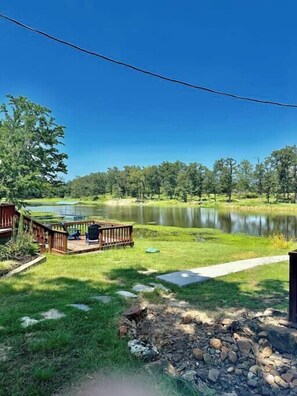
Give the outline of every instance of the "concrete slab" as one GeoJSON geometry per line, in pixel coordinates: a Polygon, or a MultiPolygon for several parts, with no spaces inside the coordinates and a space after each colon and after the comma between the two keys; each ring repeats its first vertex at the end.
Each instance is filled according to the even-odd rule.
{"type": "Polygon", "coordinates": [[[284,261],[288,261],[288,255],[283,255],[281,256],[277,256],[265,257],[243,260],[232,262],[214,265],[206,267],[197,268],[189,270],[185,270],[157,276],[158,279],[183,287],[185,286],[203,282],[217,277],[224,276],[229,274],[246,270],[255,267],[263,265],[275,263],[284,261]]]}

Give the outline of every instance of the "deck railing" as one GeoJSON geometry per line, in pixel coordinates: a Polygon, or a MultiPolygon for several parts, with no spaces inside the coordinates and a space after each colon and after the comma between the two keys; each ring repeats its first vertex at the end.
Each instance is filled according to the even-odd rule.
{"type": "MultiPolygon", "coordinates": [[[[70,232],[75,229],[79,229],[82,234],[86,233],[90,225],[95,223],[100,225],[98,250],[116,246],[133,246],[133,225],[115,224],[103,221],[97,222],[93,220],[76,221],[61,223],[54,223],[49,226],[42,224],[26,215],[22,215],[22,222],[24,231],[32,234],[34,241],[38,244],[41,251],[55,252],[64,254],[69,252],[67,244],[67,233],[65,230],[65,226],[69,233],[70,232]]],[[[20,212],[16,210],[14,205],[8,204],[0,204],[0,228],[18,228],[20,224],[20,220],[21,216],[20,212]]]]}
{"type": "Polygon", "coordinates": [[[86,220],[82,221],[76,221],[60,223],[54,223],[50,225],[53,231],[59,230],[59,231],[67,229],[69,232],[77,229],[83,234],[87,232],[89,225],[94,224],[98,224],[102,227],[99,228],[99,242],[98,249],[103,249],[115,246],[133,246],[133,226],[102,221],[86,220]]]}
{"type": "MultiPolygon", "coordinates": [[[[38,222],[35,220],[23,214],[23,227],[25,232],[31,233],[35,242],[38,243],[39,247],[42,252],[46,251],[50,252],[55,251],[61,253],[67,253],[67,232],[58,230],[53,230],[47,226],[38,222]]],[[[16,223],[20,223],[19,222],[21,214],[16,209],[15,213],[16,223]]]]}
{"type": "Polygon", "coordinates": [[[15,212],[15,205],[11,204],[0,204],[0,229],[12,228],[13,226],[13,220],[15,212]]]}

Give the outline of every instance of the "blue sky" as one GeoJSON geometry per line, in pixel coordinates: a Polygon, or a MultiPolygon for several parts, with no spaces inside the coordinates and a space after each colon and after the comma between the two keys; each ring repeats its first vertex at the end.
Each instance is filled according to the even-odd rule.
{"type": "MultiPolygon", "coordinates": [[[[4,102],[6,94],[23,95],[51,109],[58,123],[66,126],[65,151],[69,154],[67,178],[107,169],[111,166],[158,164],[165,160],[198,161],[210,166],[216,158],[231,156],[239,160],[245,158],[255,162],[257,157],[262,159],[275,149],[296,143],[297,110],[238,101],[182,87],[148,77],[75,51],[43,38],[0,19],[0,101],[4,102]]],[[[296,1],[254,0],[247,2],[235,0],[189,0],[185,2],[170,0],[131,1],[69,0],[36,1],[4,0],[1,4],[0,11],[25,23],[87,48],[152,71],[205,86],[249,96],[286,102],[297,103],[297,46],[296,1]]]]}

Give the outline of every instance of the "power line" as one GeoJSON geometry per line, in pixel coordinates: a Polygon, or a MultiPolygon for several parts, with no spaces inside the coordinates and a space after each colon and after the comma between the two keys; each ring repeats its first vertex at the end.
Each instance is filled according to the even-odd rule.
{"type": "Polygon", "coordinates": [[[293,108],[297,108],[297,104],[284,103],[270,100],[265,100],[249,97],[239,95],[231,93],[225,92],[194,84],[184,81],[172,78],[153,72],[135,66],[116,59],[111,58],[99,53],[92,51],[88,50],[70,42],[61,39],[32,27],[25,24],[17,20],[2,14],[0,14],[0,17],[21,27],[28,30],[43,36],[47,37],[49,39],[70,47],[82,52],[102,59],[109,62],[113,63],[156,78],[191,88],[200,90],[208,92],[214,94],[229,97],[240,100],[272,105],[293,108]]]}

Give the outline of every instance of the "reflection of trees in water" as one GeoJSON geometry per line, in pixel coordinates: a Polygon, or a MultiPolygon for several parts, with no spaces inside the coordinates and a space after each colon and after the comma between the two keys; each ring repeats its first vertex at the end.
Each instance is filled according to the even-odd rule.
{"type": "MultiPolygon", "coordinates": [[[[267,215],[242,213],[222,211],[214,209],[191,207],[186,208],[176,207],[170,207],[164,208],[160,207],[132,206],[110,206],[102,204],[94,206],[72,205],[67,206],[67,214],[75,214],[85,216],[101,216],[104,218],[115,219],[119,221],[134,222],[141,224],[156,223],[156,224],[183,227],[206,228],[215,228],[227,233],[241,233],[264,236],[282,233],[287,237],[297,237],[297,217],[288,215],[267,215]]],[[[47,206],[30,207],[31,211],[52,212],[64,214],[66,207],[58,206],[47,206]]]]}

